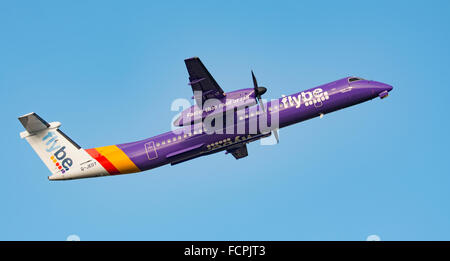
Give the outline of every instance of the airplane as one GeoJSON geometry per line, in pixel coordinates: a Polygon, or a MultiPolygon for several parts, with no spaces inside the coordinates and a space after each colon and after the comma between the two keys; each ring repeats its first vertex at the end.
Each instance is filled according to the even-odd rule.
{"type": "Polygon", "coordinates": [[[189,82],[194,94],[195,104],[181,112],[179,117],[172,123],[178,127],[171,131],[146,139],[134,142],[108,146],[83,149],[60,130],[61,122],[49,123],[33,112],[18,118],[26,130],[20,133],[20,137],[28,142],[48,168],[52,175],[48,176],[48,180],[68,180],[133,173],[144,171],[168,164],[175,165],[196,158],[224,151],[238,159],[248,156],[247,144],[272,135],[279,141],[278,129],[282,128],[317,117],[376,98],[386,98],[393,87],[384,83],[356,77],[347,77],[306,90],[266,102],[261,99],[268,89],[259,85],[252,70],[253,87],[225,93],[212,76],[198,57],[185,59],[185,63],[189,76],[189,82]]]}

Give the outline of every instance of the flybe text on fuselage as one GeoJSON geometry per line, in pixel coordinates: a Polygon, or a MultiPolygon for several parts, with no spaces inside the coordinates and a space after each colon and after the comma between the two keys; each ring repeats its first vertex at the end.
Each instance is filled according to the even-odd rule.
{"type": "Polygon", "coordinates": [[[292,96],[292,95],[287,96],[282,98],[281,101],[283,103],[284,107],[290,107],[295,106],[295,108],[300,108],[302,103],[306,106],[314,105],[316,104],[320,104],[320,107],[322,102],[329,99],[329,95],[327,91],[323,92],[323,89],[319,88],[313,89],[315,90],[301,92],[300,94],[292,96]]]}

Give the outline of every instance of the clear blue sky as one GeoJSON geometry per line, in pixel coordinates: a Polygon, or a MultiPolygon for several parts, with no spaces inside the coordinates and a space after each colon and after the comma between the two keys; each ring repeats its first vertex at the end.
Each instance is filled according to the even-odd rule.
{"type": "Polygon", "coordinates": [[[5,1],[0,4],[0,37],[1,143],[0,240],[64,240],[73,233],[83,240],[364,240],[370,235],[377,235],[383,240],[450,240],[449,102],[450,44],[450,5],[448,1],[315,1],[311,3],[263,1],[173,1],[169,3],[142,1],[5,1]],[[46,120],[62,122],[62,130],[85,148],[121,143],[145,138],[170,130],[171,119],[176,115],[169,107],[175,98],[190,98],[192,94],[183,60],[193,56],[199,56],[225,91],[251,87],[250,69],[254,70],[261,85],[268,86],[267,99],[289,94],[347,76],[354,75],[391,84],[395,87],[388,99],[378,99],[280,130],[280,144],[276,146],[249,145],[249,157],[238,161],[222,153],[174,166],[166,166],[138,174],[63,182],[49,182],[47,169],[19,134],[23,129],[16,117],[34,110],[46,120]]]}

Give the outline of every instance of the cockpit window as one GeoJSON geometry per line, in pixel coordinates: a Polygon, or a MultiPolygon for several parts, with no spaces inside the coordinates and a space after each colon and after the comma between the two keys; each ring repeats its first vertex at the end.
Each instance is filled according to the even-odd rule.
{"type": "Polygon", "coordinates": [[[352,77],[348,79],[348,82],[352,82],[361,80],[365,80],[364,79],[356,77],[352,77]]]}

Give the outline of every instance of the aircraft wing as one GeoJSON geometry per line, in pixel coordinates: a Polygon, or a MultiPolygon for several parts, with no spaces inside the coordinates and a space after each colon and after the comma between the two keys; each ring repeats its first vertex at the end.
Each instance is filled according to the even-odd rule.
{"type": "Polygon", "coordinates": [[[196,102],[199,107],[203,106],[204,101],[211,98],[221,99],[221,98],[225,97],[224,91],[222,89],[211,75],[198,57],[195,57],[184,60],[189,74],[189,84],[192,88],[196,102]]]}
{"type": "Polygon", "coordinates": [[[246,144],[241,144],[239,147],[231,148],[227,150],[227,152],[232,154],[236,159],[244,158],[244,157],[248,156],[248,152],[246,144]]]}

